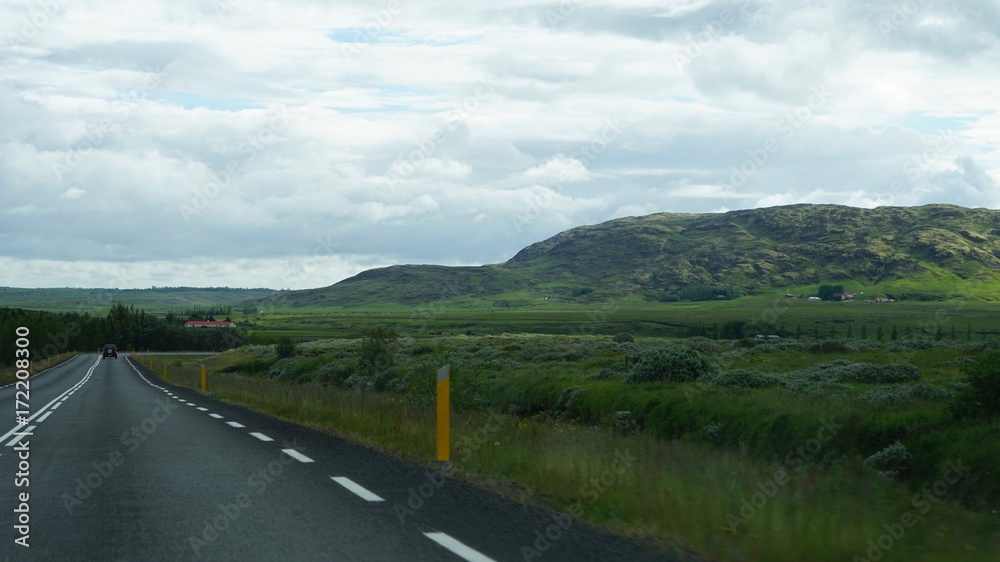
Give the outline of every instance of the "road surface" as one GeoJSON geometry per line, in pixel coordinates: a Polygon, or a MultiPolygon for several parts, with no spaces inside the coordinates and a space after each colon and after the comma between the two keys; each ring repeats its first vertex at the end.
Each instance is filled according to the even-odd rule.
{"type": "Polygon", "coordinates": [[[334,437],[216,401],[163,383],[123,354],[116,360],[85,354],[30,379],[30,419],[25,427],[15,423],[17,386],[0,387],[0,506],[4,507],[5,539],[0,552],[1,560],[252,560],[491,561],[679,560],[600,531],[568,517],[518,504],[425,467],[389,457],[334,437]]]}

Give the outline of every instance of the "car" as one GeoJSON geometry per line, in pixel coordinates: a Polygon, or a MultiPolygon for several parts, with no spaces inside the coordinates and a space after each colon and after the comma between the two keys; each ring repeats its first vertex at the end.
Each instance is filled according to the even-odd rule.
{"type": "Polygon", "coordinates": [[[105,344],[103,351],[103,355],[102,359],[110,357],[117,359],[117,350],[115,344],[105,344]]]}

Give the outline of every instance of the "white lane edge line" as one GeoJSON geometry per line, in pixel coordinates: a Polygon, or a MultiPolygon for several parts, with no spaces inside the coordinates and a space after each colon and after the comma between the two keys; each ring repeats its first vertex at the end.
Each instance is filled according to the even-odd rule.
{"type": "Polygon", "coordinates": [[[331,477],[331,479],[358,496],[367,501],[372,502],[382,502],[384,499],[346,477],[331,477]]]}
{"type": "Polygon", "coordinates": [[[496,562],[490,558],[471,548],[450,536],[441,532],[423,532],[424,535],[455,554],[469,562],[496,562]]]}
{"type": "MultiPolygon", "coordinates": [[[[87,382],[96,368],[100,361],[99,357],[96,362],[90,367],[84,377],[72,387],[68,389],[26,419],[28,423],[40,416],[50,407],[63,397],[71,394],[87,382]]],[[[27,424],[19,424],[0,437],[0,442],[12,435],[27,424]]]]}
{"type": "Polygon", "coordinates": [[[251,432],[250,435],[253,436],[258,439],[265,442],[269,442],[273,441],[273,439],[261,433],[257,432],[251,432]]]}
{"type": "Polygon", "coordinates": [[[25,435],[15,435],[10,441],[5,444],[5,446],[9,447],[14,445],[18,443],[21,439],[31,436],[27,434],[29,434],[38,426],[29,426],[24,430],[25,435]]]}
{"type": "Polygon", "coordinates": [[[226,422],[226,424],[232,427],[237,428],[242,428],[246,427],[244,425],[234,421],[229,421],[231,422],[226,422]]]}
{"type": "Polygon", "coordinates": [[[35,421],[38,423],[40,423],[44,421],[51,415],[52,411],[51,409],[35,421]]]}
{"type": "Polygon", "coordinates": [[[209,416],[214,418],[217,419],[223,419],[224,417],[224,416],[214,413],[210,413],[209,416]]]}
{"type": "Polygon", "coordinates": [[[304,455],[293,449],[282,449],[282,452],[295,459],[303,463],[310,463],[314,462],[312,459],[304,455]]]}

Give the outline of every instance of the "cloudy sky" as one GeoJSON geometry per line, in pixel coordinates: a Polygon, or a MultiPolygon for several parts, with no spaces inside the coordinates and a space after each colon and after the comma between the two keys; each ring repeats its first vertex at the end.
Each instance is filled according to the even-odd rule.
{"type": "Polygon", "coordinates": [[[834,203],[865,207],[943,203],[994,208],[1000,206],[1000,7],[995,0],[582,0],[461,2],[448,0],[301,1],[229,0],[0,0],[0,285],[27,287],[87,287],[212,286],[302,288],[326,286],[367,268],[398,263],[475,264],[503,262],[523,247],[573,226],[656,212],[713,212],[797,203],[834,203]]]}

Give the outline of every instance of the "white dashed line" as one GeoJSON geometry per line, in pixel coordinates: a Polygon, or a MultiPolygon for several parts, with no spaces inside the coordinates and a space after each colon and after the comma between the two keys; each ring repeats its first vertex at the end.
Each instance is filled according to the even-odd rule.
{"type": "Polygon", "coordinates": [[[43,422],[46,419],[51,415],[52,411],[50,410],[36,420],[39,423],[43,422]]]}
{"type": "Polygon", "coordinates": [[[425,536],[462,558],[470,562],[494,562],[493,560],[444,533],[438,532],[424,532],[425,536]]]}
{"type": "Polygon", "coordinates": [[[37,426],[28,426],[24,432],[23,431],[24,435],[16,435],[8,442],[4,445],[9,447],[14,445],[18,442],[25,437],[29,437],[31,433],[37,426]]]}
{"type": "Polygon", "coordinates": [[[197,410],[202,411],[208,411],[208,409],[204,407],[198,407],[197,410]]]}
{"type": "Polygon", "coordinates": [[[61,406],[63,402],[61,401],[56,403],[50,407],[50,410],[54,410],[61,406]]]}
{"type": "Polygon", "coordinates": [[[225,417],[223,416],[218,414],[212,413],[208,415],[216,419],[222,419],[225,417]]]}
{"type": "Polygon", "coordinates": [[[273,439],[261,433],[255,432],[251,432],[250,435],[253,436],[258,439],[265,442],[269,442],[273,441],[273,439]]]}
{"type": "Polygon", "coordinates": [[[230,422],[226,422],[227,424],[235,428],[244,428],[245,426],[237,422],[231,421],[230,422]]]}
{"type": "Polygon", "coordinates": [[[192,407],[197,406],[194,403],[188,402],[185,404],[192,407]]]}
{"type": "Polygon", "coordinates": [[[331,479],[368,502],[380,502],[384,501],[382,498],[346,477],[331,477],[331,479]]]}
{"type": "Polygon", "coordinates": [[[310,463],[314,462],[312,459],[304,455],[293,449],[282,449],[283,452],[289,456],[303,463],[310,463]]]}

